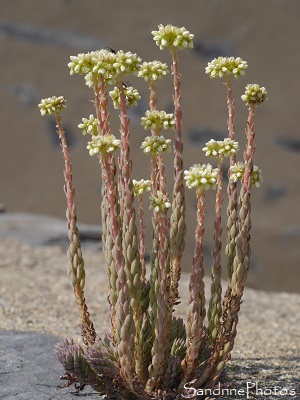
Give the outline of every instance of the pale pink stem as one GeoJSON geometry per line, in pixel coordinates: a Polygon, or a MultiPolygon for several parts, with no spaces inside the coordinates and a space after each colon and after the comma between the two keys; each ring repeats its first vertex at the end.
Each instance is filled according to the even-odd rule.
{"type": "Polygon", "coordinates": [[[219,159],[218,164],[217,189],[216,194],[215,211],[216,215],[214,225],[214,237],[213,260],[212,272],[211,277],[212,281],[211,288],[211,296],[208,314],[209,325],[208,329],[209,337],[210,342],[212,342],[218,331],[220,326],[220,321],[222,313],[221,298],[222,287],[221,284],[221,276],[222,272],[221,265],[221,253],[222,243],[221,238],[222,232],[221,219],[222,201],[223,203],[222,194],[222,161],[223,160],[219,159]]]}
{"type": "MultiPolygon", "coordinates": [[[[227,124],[228,128],[229,138],[233,141],[235,137],[234,128],[234,101],[232,97],[231,79],[228,75],[226,78],[227,95],[228,117],[227,124]]],[[[232,182],[230,181],[228,185],[228,192],[230,197],[233,202],[234,200],[234,191],[236,191],[236,186],[237,186],[236,182],[232,182]]],[[[230,157],[230,166],[233,166],[236,162],[236,154],[232,154],[230,157]]],[[[230,177],[230,171],[229,173],[229,179],[230,177]]]]}
{"type": "Polygon", "coordinates": [[[149,101],[150,110],[152,111],[156,109],[157,100],[156,93],[156,82],[155,80],[151,80],[150,85],[150,103],[149,101]]]}
{"type": "Polygon", "coordinates": [[[181,260],[184,247],[186,227],[185,222],[185,191],[183,173],[183,149],[181,129],[182,114],[180,104],[181,95],[180,94],[180,78],[178,68],[178,61],[176,49],[173,47],[171,51],[172,55],[172,66],[174,89],[174,94],[173,98],[174,102],[175,126],[174,151],[174,182],[171,221],[171,235],[170,239],[171,247],[171,276],[172,284],[171,294],[172,298],[171,301],[174,305],[179,297],[178,286],[181,273],[181,260]]]}
{"type": "Polygon", "coordinates": [[[254,140],[255,136],[253,119],[255,111],[255,105],[251,104],[249,108],[249,112],[247,122],[246,134],[247,138],[247,144],[246,149],[244,153],[245,164],[245,171],[243,181],[243,185],[245,189],[245,191],[250,191],[251,185],[251,181],[252,169],[249,169],[248,163],[252,158],[255,151],[254,140]]]}
{"type": "Polygon", "coordinates": [[[103,156],[105,157],[101,157],[101,161],[103,166],[102,168],[104,176],[106,183],[106,194],[109,204],[110,216],[111,230],[114,244],[116,247],[116,268],[117,272],[124,269],[124,258],[123,258],[121,242],[120,237],[120,227],[118,217],[116,213],[116,207],[115,186],[112,180],[112,176],[110,172],[110,167],[111,165],[108,157],[103,156]]]}
{"type": "Polygon", "coordinates": [[[193,258],[193,267],[191,280],[190,287],[190,303],[196,299],[197,287],[197,283],[199,278],[204,274],[203,265],[203,247],[204,225],[205,208],[204,203],[204,191],[198,191],[197,196],[198,200],[197,209],[197,224],[195,232],[195,246],[193,258]]]}
{"type": "Polygon", "coordinates": [[[220,271],[221,267],[220,262],[220,254],[222,242],[221,241],[222,230],[221,223],[221,215],[223,199],[222,196],[222,160],[219,160],[218,165],[219,172],[217,178],[217,186],[216,197],[215,210],[216,214],[215,221],[214,246],[213,254],[214,260],[214,265],[216,272],[216,274],[218,270],[218,275],[221,275],[220,271]]]}
{"type": "MultiPolygon", "coordinates": [[[[102,167],[103,185],[105,185],[105,189],[104,193],[106,194],[110,207],[109,206],[110,214],[111,226],[114,242],[117,246],[116,253],[116,267],[117,271],[124,267],[124,262],[120,242],[120,228],[118,219],[115,211],[117,200],[114,178],[115,180],[114,156],[110,154],[105,156],[100,156],[100,160],[102,167]]],[[[109,134],[110,132],[107,109],[107,98],[106,96],[104,80],[102,79],[94,88],[94,93],[95,95],[94,100],[96,115],[98,122],[98,134],[109,134]]]]}
{"type": "Polygon", "coordinates": [[[144,207],[142,195],[140,195],[139,197],[138,195],[139,207],[139,250],[141,262],[142,271],[141,276],[142,281],[145,282],[146,275],[145,258],[146,249],[145,246],[145,235],[144,214],[144,207]]]}
{"type": "Polygon", "coordinates": [[[181,388],[189,379],[197,359],[198,359],[200,346],[203,339],[203,323],[205,315],[205,300],[204,287],[203,248],[204,224],[205,207],[204,204],[204,191],[197,190],[197,196],[198,200],[197,205],[197,224],[195,232],[195,246],[193,258],[192,275],[191,273],[189,288],[190,297],[189,302],[189,308],[187,322],[187,348],[186,357],[184,361],[184,367],[185,371],[183,379],[180,385],[181,388]]]}
{"type": "Polygon", "coordinates": [[[172,64],[173,76],[174,90],[174,94],[173,101],[174,99],[175,117],[175,139],[174,143],[175,153],[174,167],[175,181],[181,186],[177,188],[180,190],[183,186],[183,179],[181,174],[183,167],[183,159],[182,152],[183,148],[182,143],[182,138],[181,127],[182,115],[180,103],[181,99],[180,90],[180,77],[178,69],[178,59],[176,50],[173,46],[172,51],[172,64]]]}
{"type": "Polygon", "coordinates": [[[127,212],[129,212],[130,220],[132,216],[132,211],[133,193],[130,186],[132,185],[131,180],[131,165],[130,154],[129,141],[130,137],[129,124],[129,119],[127,115],[127,110],[124,89],[123,85],[122,76],[119,76],[118,82],[118,86],[120,93],[120,113],[121,127],[120,131],[121,135],[121,145],[120,162],[121,174],[122,178],[120,182],[121,186],[121,190],[120,194],[126,198],[127,206],[127,212]]]}
{"type": "Polygon", "coordinates": [[[98,132],[99,135],[109,135],[110,133],[109,117],[109,113],[107,111],[107,105],[108,101],[105,88],[105,84],[104,79],[101,79],[99,83],[99,87],[97,93],[95,91],[95,104],[96,108],[100,109],[100,115],[98,116],[101,116],[100,120],[100,124],[98,132]]]}
{"type": "Polygon", "coordinates": [[[58,130],[57,129],[61,143],[61,147],[63,155],[64,161],[65,191],[66,196],[67,200],[67,207],[69,215],[71,216],[73,215],[74,197],[74,191],[72,183],[72,168],[69,155],[69,149],[67,146],[66,140],[62,126],[62,123],[60,115],[55,114],[55,117],[58,130]]]}
{"type": "MultiPolygon", "coordinates": [[[[234,140],[235,133],[234,132],[234,101],[232,97],[232,93],[231,82],[229,75],[228,77],[226,77],[227,96],[228,116],[228,121],[227,121],[229,137],[230,139],[234,140]]],[[[231,157],[235,158],[235,154],[234,153],[231,157]]]]}

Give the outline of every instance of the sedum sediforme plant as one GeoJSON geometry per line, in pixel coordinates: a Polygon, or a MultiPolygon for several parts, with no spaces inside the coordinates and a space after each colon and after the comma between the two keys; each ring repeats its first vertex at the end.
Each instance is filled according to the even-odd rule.
{"type": "Polygon", "coordinates": [[[237,330],[238,314],[250,264],[251,192],[252,186],[258,187],[262,181],[260,168],[253,165],[254,145],[254,115],[256,106],[268,99],[266,89],[256,84],[249,84],[242,98],[249,110],[245,132],[247,141],[242,161],[236,161],[239,146],[234,133],[234,104],[230,78],[244,75],[248,64],[239,58],[219,57],[208,64],[206,72],[212,78],[225,78],[228,109],[228,137],[221,141],[210,140],[203,149],[205,155],[216,159],[216,168],[208,163],[195,164],[185,171],[183,167],[182,120],[178,52],[193,47],[193,35],[184,28],[159,25],[158,30],[151,32],[160,50],[169,49],[172,62],[174,113],[167,114],[164,110],[157,109],[156,85],[169,71],[167,65],[158,61],[144,62],[134,53],[104,49],[71,57],[69,65],[70,73],[83,75],[94,96],[94,113],[79,124],[83,134],[91,136],[87,146],[90,155],[98,158],[101,169],[102,185],[101,209],[103,232],[103,247],[108,275],[108,299],[110,307],[111,331],[104,339],[97,337],[84,297],[85,271],[78,231],[70,157],[63,129],[60,113],[67,105],[62,96],[43,99],[39,106],[42,115],[54,114],[64,159],[65,192],[67,200],[67,216],[69,237],[68,274],[73,286],[81,318],[82,344],[67,338],[56,346],[57,355],[64,367],[67,384],[79,383],[79,389],[88,384],[101,394],[119,396],[125,399],[178,399],[184,391],[190,396],[188,388],[205,388],[214,386],[230,356],[237,330]],[[130,73],[142,78],[149,84],[149,109],[141,120],[141,124],[149,133],[141,144],[142,151],[150,157],[149,179],[135,180],[132,176],[132,164],[130,156],[130,127],[127,109],[136,104],[141,97],[135,88],[123,82],[130,73]],[[197,204],[194,253],[191,262],[188,312],[186,322],[174,315],[179,299],[178,288],[186,233],[185,214],[185,187],[195,191],[197,204]],[[208,189],[216,192],[210,299],[206,303],[204,287],[203,247],[205,208],[205,193],[208,189]],[[227,216],[227,242],[225,248],[226,257],[227,287],[223,295],[221,277],[222,228],[221,213],[224,200],[223,187],[223,160],[230,158],[227,216]],[[151,229],[145,229],[143,195],[150,192],[150,208],[152,215],[152,245],[149,271],[145,261],[145,236],[151,229]],[[164,160],[164,154],[174,152],[174,181],[172,194],[168,193],[164,160]],[[120,117],[120,128],[118,136],[111,132],[108,108],[109,96],[120,117]],[[174,131],[173,139],[167,139],[162,133],[165,129],[174,131]]]}

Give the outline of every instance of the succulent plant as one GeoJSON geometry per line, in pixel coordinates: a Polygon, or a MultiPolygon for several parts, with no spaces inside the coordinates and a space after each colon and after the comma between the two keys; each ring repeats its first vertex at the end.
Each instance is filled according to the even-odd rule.
{"type": "Polygon", "coordinates": [[[261,172],[257,166],[253,166],[254,142],[254,108],[268,98],[266,89],[256,84],[248,85],[242,99],[249,108],[246,130],[247,143],[242,161],[235,162],[239,146],[234,137],[234,101],[232,96],[231,75],[237,78],[244,75],[248,64],[240,58],[220,57],[207,64],[206,72],[212,78],[224,78],[227,90],[228,118],[228,137],[221,141],[210,140],[203,149],[206,156],[217,158],[217,167],[204,163],[195,164],[187,170],[183,169],[182,120],[178,51],[193,47],[193,35],[184,28],[159,25],[158,30],[151,32],[159,49],[169,49],[172,60],[174,115],[156,109],[156,84],[169,73],[167,65],[158,61],[144,62],[132,52],[101,50],[70,57],[70,73],[84,75],[86,84],[93,89],[95,114],[83,119],[79,126],[85,135],[92,135],[87,145],[90,154],[99,158],[102,174],[102,203],[103,247],[108,273],[108,299],[110,307],[111,332],[103,339],[97,337],[84,297],[85,271],[78,230],[70,156],[63,129],[60,113],[67,105],[63,96],[43,99],[39,106],[42,115],[54,114],[65,164],[64,174],[69,238],[68,263],[67,271],[73,286],[81,319],[83,344],[67,338],[56,346],[57,355],[64,367],[67,384],[78,383],[80,388],[88,384],[101,394],[128,399],[179,399],[188,388],[214,387],[228,360],[234,344],[239,311],[250,264],[251,188],[261,184],[261,172]],[[149,109],[141,120],[141,125],[152,133],[144,139],[141,147],[150,157],[149,179],[136,180],[132,178],[130,151],[130,128],[127,108],[135,105],[141,97],[134,88],[124,83],[124,77],[130,74],[138,75],[147,82],[150,90],[149,109]],[[190,277],[188,314],[186,321],[173,315],[179,299],[178,287],[181,271],[181,263],[185,242],[185,187],[195,190],[197,201],[195,236],[195,246],[190,277]],[[216,190],[211,293],[209,303],[205,300],[203,257],[203,247],[205,208],[205,194],[207,190],[216,190]],[[230,158],[227,217],[227,243],[225,249],[227,260],[227,288],[222,296],[221,267],[223,183],[222,164],[225,157],[230,158]],[[174,182],[172,195],[167,192],[164,154],[173,148],[174,156],[174,182]],[[120,137],[111,133],[108,106],[109,95],[120,118],[120,137]],[[150,208],[152,216],[152,229],[145,229],[143,196],[150,191],[150,208]],[[145,260],[145,237],[150,230],[153,240],[149,267],[145,260]],[[161,135],[161,129],[175,130],[173,141],[161,135]]]}

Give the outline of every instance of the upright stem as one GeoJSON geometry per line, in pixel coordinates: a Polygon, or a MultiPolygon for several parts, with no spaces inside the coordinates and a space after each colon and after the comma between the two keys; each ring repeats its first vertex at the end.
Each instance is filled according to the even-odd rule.
{"type": "MultiPolygon", "coordinates": [[[[116,341],[116,330],[115,332],[116,323],[115,319],[116,315],[116,304],[118,296],[117,282],[118,278],[118,272],[124,268],[124,260],[122,252],[121,238],[122,236],[121,231],[120,220],[118,214],[118,194],[115,180],[116,172],[115,160],[113,154],[107,154],[99,157],[101,166],[102,176],[102,183],[103,187],[102,192],[103,196],[101,205],[103,222],[107,221],[106,224],[107,231],[106,239],[103,243],[106,260],[108,267],[109,299],[111,310],[112,337],[114,342],[116,341]],[[109,234],[112,240],[107,239],[109,234]]],[[[107,110],[107,99],[104,79],[99,78],[94,87],[94,98],[95,110],[98,123],[98,135],[106,135],[110,134],[109,117],[107,110]]]]}
{"type": "Polygon", "coordinates": [[[120,129],[121,137],[120,170],[121,177],[119,190],[122,197],[122,248],[125,261],[125,271],[126,271],[128,294],[130,298],[130,305],[133,311],[133,316],[135,327],[135,356],[133,362],[135,362],[135,369],[138,376],[143,380],[143,350],[140,333],[142,321],[141,296],[142,288],[142,270],[138,242],[138,232],[136,222],[136,216],[133,204],[134,198],[133,189],[133,185],[131,177],[131,166],[129,141],[130,137],[129,124],[129,120],[127,114],[126,102],[122,77],[120,74],[118,80],[118,86],[120,93],[120,115],[121,125],[120,129]]]}
{"type": "Polygon", "coordinates": [[[251,179],[253,168],[253,162],[252,160],[255,149],[254,144],[254,123],[253,121],[255,106],[250,104],[246,130],[247,142],[246,149],[244,153],[245,171],[239,197],[239,206],[240,204],[239,216],[238,233],[235,238],[235,248],[236,250],[233,262],[231,284],[228,288],[224,297],[223,307],[222,326],[219,335],[219,340],[223,348],[219,354],[216,364],[206,385],[207,387],[211,387],[216,383],[224,368],[225,364],[230,357],[230,353],[233,347],[237,331],[238,317],[239,312],[245,284],[247,278],[250,262],[250,237],[251,221],[250,217],[251,211],[250,197],[251,189],[251,179]]]}
{"type": "MultiPolygon", "coordinates": [[[[228,284],[231,285],[231,279],[233,271],[233,261],[235,253],[235,239],[238,232],[237,223],[238,215],[237,192],[237,183],[232,181],[230,178],[230,171],[228,175],[229,180],[227,190],[229,200],[227,208],[227,214],[228,218],[227,227],[227,245],[225,251],[227,258],[227,272],[228,284]]],[[[231,82],[230,76],[226,76],[227,97],[228,115],[227,126],[228,124],[228,134],[230,139],[234,140],[235,135],[234,130],[234,101],[232,97],[232,93],[231,82]]],[[[236,155],[232,154],[230,158],[230,166],[233,166],[236,162],[236,155]]]]}
{"type": "Polygon", "coordinates": [[[184,362],[184,376],[180,385],[180,389],[189,380],[199,355],[199,351],[203,338],[203,323],[205,316],[205,298],[204,287],[203,248],[204,224],[205,207],[204,204],[204,191],[197,190],[197,196],[198,200],[197,207],[197,225],[195,233],[195,246],[193,260],[193,267],[190,279],[189,290],[190,295],[187,322],[187,337],[186,341],[187,349],[186,356],[184,362]]]}
{"type": "Polygon", "coordinates": [[[141,272],[141,278],[144,283],[146,279],[145,252],[146,254],[145,241],[145,235],[144,214],[144,207],[142,195],[140,195],[139,197],[138,195],[139,209],[139,249],[141,264],[142,271],[141,272]]]}
{"type": "Polygon", "coordinates": [[[209,342],[212,343],[217,336],[220,326],[220,321],[222,313],[221,294],[222,296],[221,274],[222,276],[221,261],[221,254],[222,242],[221,237],[222,233],[221,218],[221,213],[223,200],[222,195],[222,159],[219,159],[218,166],[219,171],[217,178],[217,186],[215,208],[216,216],[214,225],[215,229],[214,238],[213,259],[211,292],[211,296],[208,314],[208,319],[209,323],[208,328],[209,342]]]}
{"type": "Polygon", "coordinates": [[[90,314],[87,307],[84,294],[85,276],[84,260],[83,260],[77,222],[76,208],[74,202],[75,191],[72,182],[72,168],[69,155],[69,150],[67,146],[66,140],[62,125],[61,117],[56,113],[55,118],[56,118],[57,130],[61,143],[61,147],[64,159],[64,169],[65,185],[64,187],[67,200],[67,214],[69,243],[68,254],[68,258],[69,262],[68,267],[68,271],[74,290],[76,300],[80,314],[81,320],[81,330],[84,343],[88,346],[90,346],[95,342],[96,334],[92,321],[90,319],[90,314]]]}
{"type": "Polygon", "coordinates": [[[185,224],[185,193],[183,167],[183,149],[181,127],[182,115],[180,102],[181,98],[180,91],[180,77],[178,69],[178,58],[176,48],[172,46],[172,65],[174,89],[174,94],[173,98],[174,102],[175,124],[174,155],[174,183],[173,194],[172,211],[170,223],[171,230],[170,233],[171,259],[171,273],[172,281],[171,288],[172,304],[174,305],[179,297],[178,289],[178,285],[181,273],[181,259],[185,244],[186,225],[185,224]]]}

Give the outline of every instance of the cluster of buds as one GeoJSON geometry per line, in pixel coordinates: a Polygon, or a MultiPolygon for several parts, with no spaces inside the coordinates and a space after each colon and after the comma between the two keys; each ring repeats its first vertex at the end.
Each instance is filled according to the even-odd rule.
{"type": "Polygon", "coordinates": [[[76,74],[85,75],[86,84],[90,87],[93,87],[97,81],[98,77],[104,80],[106,85],[111,85],[115,84],[118,75],[122,74],[124,76],[132,73],[137,75],[140,67],[141,59],[136,54],[129,52],[124,53],[122,50],[115,52],[104,49],[100,50],[87,53],[81,53],[76,56],[71,56],[69,66],[71,75],[76,74]]]}
{"type": "Polygon", "coordinates": [[[147,136],[143,142],[141,146],[141,148],[145,154],[151,154],[160,155],[164,153],[169,153],[171,150],[171,139],[167,139],[163,136],[159,136],[147,136]]]}
{"type": "MultiPolygon", "coordinates": [[[[245,171],[245,164],[241,162],[237,162],[237,163],[233,165],[229,168],[230,174],[230,179],[234,182],[242,181],[245,171]]],[[[251,178],[252,185],[256,187],[260,187],[261,184],[263,179],[262,178],[262,172],[260,168],[254,164],[253,168],[251,178]]]]}
{"type": "MultiPolygon", "coordinates": [[[[140,100],[141,96],[139,95],[138,91],[131,86],[127,86],[123,85],[124,94],[126,103],[126,107],[128,108],[132,106],[136,106],[137,105],[137,101],[140,100]]],[[[113,105],[115,109],[119,109],[121,105],[120,92],[119,88],[115,87],[112,91],[108,92],[113,102],[113,105]]]]}
{"type": "Polygon", "coordinates": [[[54,114],[59,114],[62,110],[66,108],[66,101],[63,96],[55,97],[57,96],[53,96],[49,98],[42,99],[40,104],[37,106],[40,108],[41,116],[54,114]]]}
{"type": "Polygon", "coordinates": [[[148,191],[148,193],[151,189],[151,182],[150,180],[146,180],[142,179],[138,181],[137,180],[133,180],[133,186],[134,194],[136,197],[140,196],[146,191],[148,191]]]}
{"type": "Polygon", "coordinates": [[[88,143],[87,148],[89,150],[89,154],[92,156],[96,154],[100,154],[105,155],[111,153],[113,153],[120,148],[120,145],[121,141],[114,136],[112,135],[98,136],[100,135],[94,135],[93,137],[92,135],[92,140],[88,143]]]}
{"type": "Polygon", "coordinates": [[[155,81],[159,79],[162,79],[168,72],[168,65],[159,61],[154,61],[152,62],[143,62],[140,67],[138,74],[138,77],[142,77],[146,82],[149,81],[155,81]]]}
{"type": "Polygon", "coordinates": [[[215,157],[229,157],[238,152],[239,148],[239,143],[229,138],[226,138],[222,141],[216,141],[212,139],[210,140],[202,150],[204,151],[206,156],[215,157]]]}
{"type": "Polygon", "coordinates": [[[184,171],[186,183],[187,187],[190,189],[194,188],[198,190],[203,190],[214,189],[216,188],[217,178],[219,170],[218,168],[214,168],[209,164],[195,164],[188,170],[184,171]]]}
{"type": "Polygon", "coordinates": [[[158,131],[162,128],[166,130],[169,129],[174,129],[175,125],[174,114],[168,114],[164,111],[157,111],[159,110],[148,111],[150,110],[146,111],[145,115],[146,116],[141,118],[141,125],[145,127],[144,128],[145,130],[154,129],[158,131]]]}
{"type": "Polygon", "coordinates": [[[90,118],[82,118],[82,123],[77,126],[81,129],[84,136],[88,134],[93,136],[98,135],[98,120],[92,114],[88,117],[90,118]]]}
{"type": "Polygon", "coordinates": [[[259,105],[263,103],[264,101],[268,100],[267,93],[265,87],[261,87],[257,84],[247,84],[245,94],[241,96],[242,100],[248,105],[259,105]]]}
{"type": "Polygon", "coordinates": [[[150,209],[158,213],[162,212],[166,209],[170,208],[171,206],[171,204],[168,198],[165,194],[160,191],[157,191],[156,196],[152,195],[150,195],[150,209]]]}
{"type": "Polygon", "coordinates": [[[172,25],[162,26],[164,25],[158,25],[158,31],[152,31],[153,39],[161,50],[168,47],[175,47],[180,49],[189,48],[193,48],[193,41],[194,35],[192,34],[183,27],[179,28],[172,25]]]}
{"type": "Polygon", "coordinates": [[[247,62],[242,60],[240,57],[235,58],[233,57],[218,57],[209,62],[205,70],[206,73],[212,78],[221,78],[225,76],[234,75],[235,79],[242,75],[245,75],[245,70],[248,66],[247,62]]]}

